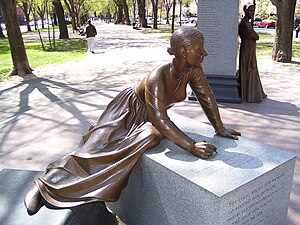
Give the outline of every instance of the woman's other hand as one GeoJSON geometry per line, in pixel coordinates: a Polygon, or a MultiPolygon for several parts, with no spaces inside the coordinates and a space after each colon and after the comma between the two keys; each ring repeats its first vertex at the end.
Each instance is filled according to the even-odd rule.
{"type": "Polygon", "coordinates": [[[217,132],[217,134],[223,137],[231,138],[237,140],[238,140],[238,136],[241,136],[241,133],[229,128],[224,128],[224,130],[222,131],[217,132]]]}
{"type": "Polygon", "coordinates": [[[215,152],[217,153],[216,149],[218,149],[213,145],[209,144],[204,141],[205,142],[196,142],[192,148],[190,152],[194,155],[200,158],[205,159],[206,159],[210,158],[213,154],[215,152]]]}

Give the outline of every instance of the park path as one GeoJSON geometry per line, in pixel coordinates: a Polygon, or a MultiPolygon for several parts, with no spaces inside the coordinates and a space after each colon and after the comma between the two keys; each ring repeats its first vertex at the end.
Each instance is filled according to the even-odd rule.
{"type": "MultiPolygon", "coordinates": [[[[87,56],[79,60],[53,65],[48,65],[41,68],[35,68],[32,75],[24,78],[14,77],[11,81],[0,83],[0,94],[1,108],[0,121],[5,121],[15,116],[32,109],[37,110],[47,106],[51,103],[93,91],[97,91],[109,88],[114,88],[135,83],[140,80],[157,65],[170,59],[170,57],[166,50],[168,43],[166,39],[154,33],[146,35],[125,25],[108,24],[99,22],[94,22],[98,31],[95,55],[87,52],[87,56]]],[[[81,38],[77,32],[71,36],[77,36],[81,38]]]]}
{"type": "MultiPolygon", "coordinates": [[[[168,42],[162,33],[149,33],[145,34],[139,30],[134,30],[131,26],[110,24],[95,21],[94,24],[98,31],[96,49],[96,54],[87,53],[87,56],[82,59],[54,65],[48,65],[41,68],[34,68],[33,75],[23,78],[15,76],[11,81],[0,83],[0,96],[1,106],[0,123],[8,120],[29,110],[38,110],[44,108],[54,102],[62,101],[68,98],[93,91],[97,91],[109,88],[115,88],[127,85],[131,85],[142,79],[144,75],[150,71],[156,66],[164,62],[169,61],[171,57],[167,52],[168,42]]],[[[270,59],[264,58],[259,60],[261,76],[268,79],[272,76],[281,76],[281,72],[275,72],[279,70],[289,70],[291,79],[298,79],[294,76],[299,72],[299,64],[293,64],[287,67],[273,62],[270,59]],[[272,65],[270,68],[265,65],[272,65]]],[[[38,39],[38,34],[36,33],[24,33],[24,39],[38,39]]],[[[71,37],[86,39],[77,33],[70,33],[71,37]]]]}

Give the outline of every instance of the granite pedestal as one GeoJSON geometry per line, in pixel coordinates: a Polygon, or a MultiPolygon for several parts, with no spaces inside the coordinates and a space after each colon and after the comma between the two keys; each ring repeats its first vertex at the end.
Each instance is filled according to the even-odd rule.
{"type": "Polygon", "coordinates": [[[115,221],[115,216],[107,211],[104,203],[95,203],[79,206],[69,209],[49,209],[43,206],[37,214],[29,216],[23,202],[26,194],[33,182],[42,172],[31,171],[13,170],[6,169],[1,171],[0,172],[0,224],[3,225],[113,225],[115,221]]]}
{"type": "MultiPolygon", "coordinates": [[[[216,98],[220,102],[226,102],[239,103],[241,102],[238,91],[237,70],[238,40],[238,30],[239,8],[239,1],[225,0],[216,0],[212,1],[208,0],[198,0],[198,13],[197,28],[204,34],[204,46],[208,54],[203,61],[202,66],[205,73],[216,98]]],[[[190,96],[189,100],[196,100],[194,96],[190,96]]]]}
{"type": "Polygon", "coordinates": [[[237,141],[216,136],[212,127],[178,115],[172,114],[171,119],[191,137],[198,141],[204,140],[215,145],[218,149],[218,153],[208,160],[202,160],[193,156],[166,140],[162,141],[160,145],[144,154],[131,174],[127,187],[123,191],[119,200],[113,203],[107,203],[108,207],[114,212],[128,225],[222,225],[285,225],[295,163],[295,156],[275,148],[258,143],[242,137],[237,141]]]}

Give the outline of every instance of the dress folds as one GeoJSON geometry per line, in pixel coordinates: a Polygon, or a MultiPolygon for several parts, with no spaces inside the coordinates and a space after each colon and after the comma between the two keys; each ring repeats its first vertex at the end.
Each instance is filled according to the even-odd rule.
{"type": "Polygon", "coordinates": [[[93,125],[89,131],[83,138],[84,144],[78,147],[77,151],[70,154],[59,160],[49,164],[44,175],[35,181],[44,199],[54,206],[61,207],[71,207],[95,201],[116,201],[127,182],[129,176],[132,169],[144,151],[160,143],[156,139],[154,128],[146,119],[146,110],[145,106],[136,96],[132,88],[128,88],[121,92],[107,107],[99,119],[97,123],[93,125]]]}
{"type": "Polygon", "coordinates": [[[242,20],[239,26],[239,33],[241,40],[239,62],[239,73],[240,93],[242,101],[251,103],[254,102],[261,102],[267,95],[264,93],[260,78],[258,69],[257,65],[256,52],[256,40],[255,36],[257,35],[252,27],[250,22],[243,19],[242,20]]]}
{"type": "MultiPolygon", "coordinates": [[[[154,70],[133,88],[127,88],[116,96],[109,104],[96,123],[90,127],[76,151],[48,165],[45,173],[34,182],[45,201],[58,208],[68,208],[87,203],[98,201],[108,202],[117,200],[122,190],[126,185],[130,174],[138,160],[146,150],[153,148],[158,145],[164,137],[183,149],[188,150],[195,141],[184,133],[172,122],[167,113],[167,109],[171,107],[177,102],[183,101],[186,97],[187,84],[191,87],[213,127],[219,132],[224,129],[214,97],[201,68],[196,68],[187,72],[179,79],[175,79],[171,73],[158,73],[154,70]]],[[[172,70],[172,63],[160,66],[157,70],[161,69],[172,70]]]]}

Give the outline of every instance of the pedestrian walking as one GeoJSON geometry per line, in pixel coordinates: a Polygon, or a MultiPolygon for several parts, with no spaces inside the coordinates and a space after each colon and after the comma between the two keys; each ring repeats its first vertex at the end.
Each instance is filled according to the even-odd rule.
{"type": "Polygon", "coordinates": [[[300,29],[300,24],[299,24],[296,29],[296,38],[298,38],[298,36],[300,29]]]}
{"type": "Polygon", "coordinates": [[[86,33],[88,49],[90,52],[94,53],[95,47],[96,38],[94,37],[98,34],[97,33],[95,26],[91,24],[91,20],[88,20],[88,24],[86,28],[86,33]]]}

